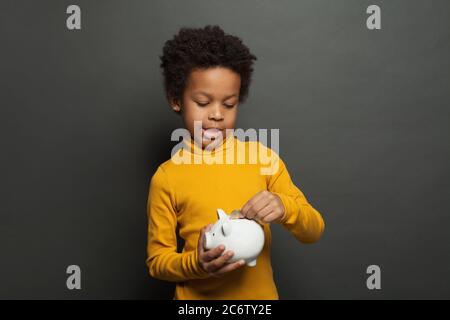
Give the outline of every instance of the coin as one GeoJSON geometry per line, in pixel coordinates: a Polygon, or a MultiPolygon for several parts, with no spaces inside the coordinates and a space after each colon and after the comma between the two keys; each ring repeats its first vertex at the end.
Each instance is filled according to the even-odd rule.
{"type": "Polygon", "coordinates": [[[240,211],[236,209],[237,210],[233,210],[230,214],[230,219],[234,219],[242,217],[242,215],[240,211]]]}

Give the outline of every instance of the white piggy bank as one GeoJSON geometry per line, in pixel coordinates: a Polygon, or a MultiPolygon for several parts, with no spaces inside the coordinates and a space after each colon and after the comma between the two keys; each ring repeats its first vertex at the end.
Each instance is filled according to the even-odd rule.
{"type": "Polygon", "coordinates": [[[221,209],[217,209],[219,219],[205,235],[205,240],[204,247],[209,250],[222,244],[226,247],[222,254],[231,249],[235,253],[226,263],[231,263],[244,259],[247,265],[252,267],[256,265],[256,259],[263,249],[265,238],[263,228],[256,221],[244,218],[236,219],[232,219],[221,209]]]}

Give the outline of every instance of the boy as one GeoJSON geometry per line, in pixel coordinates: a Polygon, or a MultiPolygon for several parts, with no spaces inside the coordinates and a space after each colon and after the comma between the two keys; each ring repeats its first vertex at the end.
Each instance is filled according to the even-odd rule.
{"type": "Polygon", "coordinates": [[[172,110],[180,115],[191,138],[183,140],[183,148],[172,155],[171,159],[160,165],[151,180],[148,202],[148,226],[147,265],[151,276],[159,279],[176,282],[175,299],[279,299],[278,293],[273,278],[270,256],[271,238],[270,223],[280,223],[304,244],[318,241],[324,231],[324,223],[320,213],[311,206],[302,193],[292,182],[283,161],[273,152],[256,141],[240,141],[228,132],[234,128],[237,115],[237,104],[246,100],[250,83],[254,56],[238,37],[227,35],[219,26],[207,26],[202,29],[182,28],[174,38],[166,42],[161,58],[166,95],[172,110]],[[217,219],[217,207],[228,213],[235,209],[241,209],[240,218],[254,219],[262,225],[265,235],[265,244],[255,267],[244,266],[243,261],[227,263],[234,253],[221,246],[208,250],[204,249],[204,234],[217,219]],[[258,152],[268,151],[277,169],[270,175],[261,174],[260,163],[198,163],[194,161],[205,154],[222,157],[239,151],[241,147],[249,154],[254,146],[258,146],[258,152]],[[176,225],[185,243],[182,253],[177,253],[176,225]],[[194,124],[201,120],[201,135],[194,135],[194,124]],[[194,159],[189,163],[180,163],[174,160],[184,156],[194,159]],[[213,154],[209,147],[214,145],[213,154]]]}

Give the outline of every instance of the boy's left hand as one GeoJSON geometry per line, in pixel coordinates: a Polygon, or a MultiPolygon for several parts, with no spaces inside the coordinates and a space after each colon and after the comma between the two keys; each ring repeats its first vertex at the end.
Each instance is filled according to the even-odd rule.
{"type": "Polygon", "coordinates": [[[279,222],[285,213],[284,206],[279,196],[273,193],[266,190],[263,190],[254,196],[244,205],[240,211],[242,216],[249,219],[254,219],[262,223],[266,223],[279,222]]]}

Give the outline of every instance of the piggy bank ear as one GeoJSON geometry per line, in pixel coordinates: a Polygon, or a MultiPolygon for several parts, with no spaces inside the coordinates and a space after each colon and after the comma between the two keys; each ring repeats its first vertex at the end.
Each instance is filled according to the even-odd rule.
{"type": "Polygon", "coordinates": [[[217,208],[217,211],[219,219],[227,219],[228,217],[228,216],[223,210],[219,208],[218,210],[217,208]]]}
{"type": "Polygon", "coordinates": [[[227,222],[226,222],[222,224],[222,231],[224,235],[224,236],[228,236],[230,235],[232,230],[232,226],[231,223],[227,222]]]}

